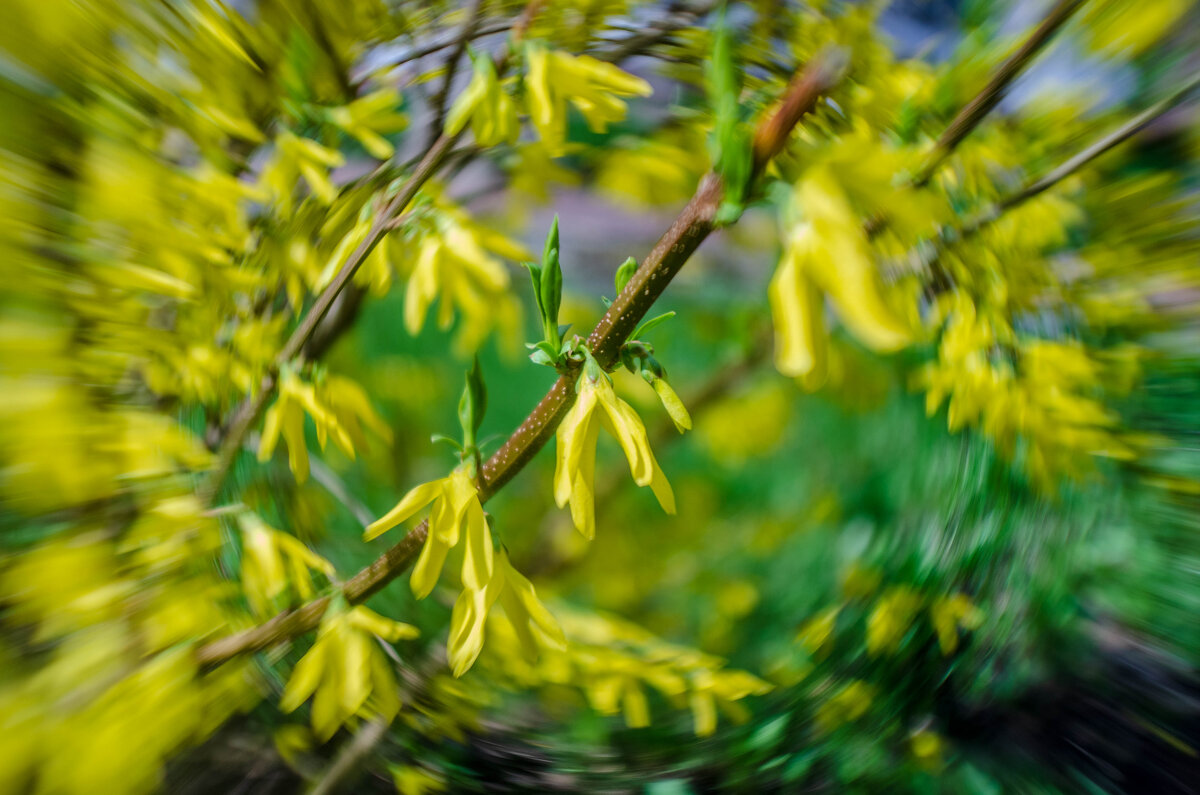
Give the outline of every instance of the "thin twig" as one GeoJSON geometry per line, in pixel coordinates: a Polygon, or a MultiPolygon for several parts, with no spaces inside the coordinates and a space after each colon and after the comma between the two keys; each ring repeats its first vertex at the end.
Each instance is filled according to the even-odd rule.
{"type": "Polygon", "coordinates": [[[1200,86],[1200,73],[1196,73],[1170,94],[1136,116],[1122,124],[1062,163],[1008,196],[997,201],[958,229],[948,229],[924,252],[915,252],[911,258],[917,263],[916,268],[926,271],[938,264],[947,247],[970,237],[1001,218],[1009,211],[1045,192],[1144,129],[1183,101],[1200,86]]]}
{"type": "Polygon", "coordinates": [[[430,129],[436,132],[441,130],[443,126],[447,108],[447,102],[457,70],[458,65],[466,51],[468,42],[473,36],[478,23],[483,0],[473,0],[467,12],[467,19],[463,26],[457,42],[450,56],[445,60],[445,75],[442,83],[438,91],[430,101],[434,112],[434,119],[430,129]]]}
{"type": "Polygon", "coordinates": [[[914,186],[919,187],[926,184],[940,165],[1003,98],[1014,80],[1048,42],[1056,31],[1075,13],[1086,0],[1059,0],[1047,16],[1016,51],[997,68],[989,82],[972,101],[962,108],[940,137],[927,161],[913,181],[914,186]]]}
{"type": "Polygon", "coordinates": [[[389,723],[378,719],[366,724],[340,751],[323,775],[307,791],[308,795],[330,795],[338,790],[341,784],[384,738],[389,723]]]}
{"type": "MultiPolygon", "coordinates": [[[[676,274],[715,226],[714,219],[724,193],[719,176],[711,173],[702,179],[695,195],[652,250],[590,334],[588,344],[599,363],[608,367],[617,359],[620,347],[676,274]]],[[[575,398],[574,376],[569,373],[560,377],[516,431],[479,471],[479,499],[484,502],[522,470],[551,438],[575,398]]],[[[809,64],[791,84],[779,110],[763,122],[755,138],[756,172],[783,149],[794,125],[811,110],[842,74],[821,57],[809,64]],[[791,121],[787,126],[778,122],[780,115],[791,121]]],[[[258,627],[208,643],[195,652],[200,666],[212,667],[241,654],[257,651],[316,628],[330,600],[324,597],[295,610],[279,614],[258,627]]],[[[342,590],[349,603],[361,603],[409,568],[415,560],[428,532],[428,520],[419,523],[381,557],[350,579],[342,590]]],[[[835,55],[826,55],[835,62],[841,60],[835,55]]]]}
{"type": "Polygon", "coordinates": [[[717,2],[704,2],[692,7],[680,10],[675,14],[661,20],[649,28],[623,39],[613,48],[595,53],[594,57],[600,60],[616,63],[638,54],[666,39],[676,32],[693,24],[716,7],[717,2]]]}

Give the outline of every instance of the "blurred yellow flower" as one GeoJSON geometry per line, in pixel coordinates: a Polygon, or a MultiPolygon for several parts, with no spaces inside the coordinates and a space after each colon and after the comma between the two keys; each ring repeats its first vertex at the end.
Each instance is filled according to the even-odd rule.
{"type": "Polygon", "coordinates": [[[896,651],[905,635],[912,625],[920,604],[920,597],[912,589],[902,586],[889,588],[878,601],[868,619],[866,638],[868,653],[876,654],[882,651],[896,651]]]}
{"type": "Polygon", "coordinates": [[[853,680],[844,686],[835,694],[817,708],[815,719],[818,728],[824,732],[830,732],[845,724],[858,719],[867,711],[876,695],[872,686],[859,680],[853,680]]]}
{"type": "Polygon", "coordinates": [[[335,570],[331,563],[318,555],[292,535],[271,528],[254,514],[246,513],[238,517],[242,533],[243,551],[241,570],[242,585],[252,610],[259,615],[271,615],[280,608],[278,601],[289,589],[294,590],[296,597],[302,600],[311,599],[315,592],[310,570],[319,571],[329,578],[333,577],[335,570]]]}
{"type": "Polygon", "coordinates": [[[931,618],[938,637],[940,647],[945,655],[952,654],[958,647],[958,629],[976,629],[982,624],[983,618],[981,611],[970,602],[965,595],[958,593],[951,596],[936,599],[930,607],[931,618]]]}
{"type": "Polygon", "coordinates": [[[817,388],[824,380],[829,349],[823,309],[824,295],[828,295],[846,326],[861,342],[880,352],[893,352],[911,343],[914,336],[908,321],[892,309],[885,294],[863,228],[833,170],[826,165],[810,168],[795,186],[794,198],[802,220],[792,229],[781,261],[768,291],[776,332],[776,365],[782,374],[804,378],[806,388],[817,388]]]}
{"type": "Polygon", "coordinates": [[[375,640],[376,636],[388,642],[414,638],[419,634],[415,627],[385,618],[362,606],[347,609],[331,605],[323,618],[314,644],[296,666],[284,690],[279,705],[283,712],[292,712],[315,693],[311,717],[314,734],[322,741],[328,740],[340,726],[356,715],[391,720],[400,708],[400,695],[390,662],[375,640]]]}
{"type": "Polygon", "coordinates": [[[588,56],[574,56],[562,51],[548,51],[539,44],[531,43],[527,47],[528,72],[526,78],[527,95],[531,120],[543,143],[553,152],[565,143],[568,101],[581,112],[593,132],[605,132],[609,123],[623,120],[626,112],[625,103],[616,97],[648,96],[653,92],[648,82],[625,72],[613,65],[588,56]]]}
{"type": "Polygon", "coordinates": [[[403,100],[394,89],[382,89],[354,100],[346,105],[329,111],[329,120],[349,135],[357,139],[371,156],[380,159],[390,158],[394,153],[394,146],[382,135],[402,131],[407,125],[407,118],[396,110],[403,100]]]}
{"type": "Polygon", "coordinates": [[[490,147],[502,143],[514,144],[521,132],[515,103],[498,79],[494,64],[489,56],[482,55],[474,59],[474,71],[471,81],[452,106],[445,119],[445,134],[456,135],[470,122],[476,144],[483,147],[490,147]]]}

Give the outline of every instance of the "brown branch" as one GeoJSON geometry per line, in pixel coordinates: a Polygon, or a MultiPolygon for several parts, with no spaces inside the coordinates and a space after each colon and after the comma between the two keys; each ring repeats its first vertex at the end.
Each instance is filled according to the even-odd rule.
{"type": "Polygon", "coordinates": [[[1086,0],[1059,0],[1047,16],[1016,51],[997,68],[989,82],[956,116],[941,135],[927,161],[913,181],[915,187],[926,185],[936,170],[961,142],[1005,96],[1011,84],[1059,29],[1086,0]]]}
{"type": "MultiPolygon", "coordinates": [[[[714,216],[724,193],[718,176],[710,174],[703,178],[693,198],[652,250],[589,336],[589,347],[601,364],[609,366],[617,359],[619,349],[674,276],[714,227],[714,216]]],[[[511,480],[551,438],[575,397],[574,376],[562,375],[508,440],[483,466],[479,474],[479,497],[485,501],[511,480]]],[[[790,85],[778,112],[765,120],[755,138],[755,153],[769,158],[783,149],[795,123],[814,108],[819,99],[840,76],[840,69],[831,68],[830,58],[836,67],[842,59],[828,54],[810,63],[790,85]],[[792,120],[788,127],[777,122],[780,113],[792,120]]],[[[240,654],[257,651],[316,628],[330,600],[326,597],[279,615],[259,626],[206,644],[195,652],[201,667],[213,667],[240,654]]],[[[413,565],[428,532],[428,521],[422,521],[378,559],[354,576],[342,589],[348,603],[361,603],[413,565]]]]}

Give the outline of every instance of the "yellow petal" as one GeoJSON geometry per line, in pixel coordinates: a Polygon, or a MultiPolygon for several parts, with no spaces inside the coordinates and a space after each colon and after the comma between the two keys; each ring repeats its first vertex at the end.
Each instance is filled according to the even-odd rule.
{"type": "Polygon", "coordinates": [[[653,387],[676,428],[681,433],[692,428],[692,420],[684,404],[670,385],[665,379],[658,378],[653,381],[653,387]]]}
{"type": "Polygon", "coordinates": [[[820,292],[803,271],[802,259],[807,256],[814,241],[810,226],[805,225],[794,234],[770,284],[769,297],[775,330],[775,360],[777,369],[783,374],[792,377],[804,377],[810,389],[823,382],[826,374],[828,342],[824,325],[823,301],[820,292]]]}
{"type": "Polygon", "coordinates": [[[423,599],[429,595],[439,579],[450,546],[431,531],[427,536],[421,553],[410,577],[410,586],[414,595],[418,600],[423,599]]]}
{"type": "Polygon", "coordinates": [[[326,648],[322,640],[319,639],[296,665],[280,699],[279,708],[286,713],[294,711],[315,691],[321,679],[325,661],[326,648]]]}
{"type": "Polygon", "coordinates": [[[493,552],[491,535],[482,508],[477,499],[471,501],[466,510],[466,533],[462,580],[465,587],[471,589],[483,589],[491,579],[493,568],[493,552]]]}
{"type": "Polygon", "coordinates": [[[369,541],[406,520],[441,495],[445,489],[447,479],[440,479],[422,484],[412,489],[386,514],[367,526],[363,535],[364,541],[369,541]]]}

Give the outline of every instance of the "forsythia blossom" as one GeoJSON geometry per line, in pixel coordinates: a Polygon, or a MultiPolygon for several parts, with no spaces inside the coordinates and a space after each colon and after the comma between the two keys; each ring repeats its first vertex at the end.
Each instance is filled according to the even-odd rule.
{"type": "Polygon", "coordinates": [[[285,369],[280,378],[279,396],[266,415],[258,455],[259,462],[270,460],[281,435],[287,443],[290,468],[298,481],[302,482],[307,479],[309,468],[308,454],[304,431],[304,417],[306,413],[311,417],[316,428],[318,442],[323,450],[329,437],[350,458],[355,458],[355,446],[365,443],[361,425],[365,424],[385,439],[390,438],[390,431],[374,411],[361,387],[346,378],[331,376],[319,387],[303,381],[293,372],[285,369]]]}
{"type": "Polygon", "coordinates": [[[516,332],[519,327],[519,307],[509,290],[509,275],[495,254],[518,262],[531,256],[527,250],[504,237],[475,224],[464,214],[447,204],[439,204],[433,226],[421,235],[405,294],[404,322],[406,330],[414,336],[421,331],[430,306],[439,297],[438,324],[442,329],[450,328],[456,307],[463,318],[454,345],[460,353],[469,353],[477,349],[493,325],[504,332],[516,332]]]}
{"type": "Polygon", "coordinates": [[[296,666],[280,700],[280,709],[285,712],[294,711],[315,692],[312,710],[312,724],[315,735],[322,741],[329,739],[341,725],[357,714],[377,716],[389,721],[400,708],[400,696],[390,663],[375,641],[374,636],[390,642],[417,637],[418,631],[415,627],[385,618],[362,606],[348,609],[331,606],[322,620],[314,645],[296,666]]]}
{"type": "Polygon", "coordinates": [[[548,642],[554,648],[565,649],[565,638],[557,622],[537,597],[533,585],[511,565],[507,553],[501,549],[496,567],[488,580],[481,585],[469,585],[464,577],[464,588],[454,605],[447,651],[454,676],[459,677],[472,666],[482,649],[488,612],[498,599],[526,657],[530,659],[537,659],[540,642],[548,642]]]}
{"type": "Polygon", "coordinates": [[[364,533],[364,540],[371,540],[414,515],[422,508],[432,503],[427,538],[410,579],[411,589],[418,600],[425,598],[437,583],[448,552],[457,545],[464,529],[466,536],[462,577],[465,588],[481,589],[490,581],[494,568],[492,539],[475,486],[465,466],[460,466],[449,476],[417,486],[408,492],[391,511],[367,527],[364,533]]]}
{"type": "Polygon", "coordinates": [[[526,81],[531,120],[544,144],[553,151],[565,142],[568,100],[581,112],[593,132],[604,132],[610,122],[623,121],[626,111],[625,103],[617,97],[635,96],[649,96],[652,92],[651,86],[644,80],[629,74],[612,65],[588,56],[574,56],[562,51],[549,51],[532,43],[527,50],[528,70],[526,81]]]}
{"type": "Polygon", "coordinates": [[[319,571],[328,577],[334,576],[334,566],[315,553],[293,536],[269,527],[252,513],[240,516],[239,523],[242,531],[243,549],[241,576],[244,591],[253,611],[259,615],[271,614],[277,607],[274,602],[290,587],[300,600],[311,599],[315,591],[309,570],[319,571]]]}
{"type": "Polygon", "coordinates": [[[776,330],[776,365],[786,375],[805,378],[807,386],[814,387],[824,381],[828,343],[823,310],[823,296],[828,293],[848,329],[865,344],[878,351],[895,351],[912,342],[913,335],[908,323],[896,314],[886,302],[861,223],[831,169],[822,166],[811,169],[796,186],[796,199],[804,220],[794,229],[768,292],[776,330]]]}
{"type": "Polygon", "coordinates": [[[485,55],[475,58],[473,77],[467,87],[455,102],[446,117],[445,132],[449,135],[457,135],[470,121],[475,141],[479,146],[488,147],[503,143],[515,144],[520,132],[516,106],[499,81],[491,58],[485,55]]]}
{"type": "Polygon", "coordinates": [[[402,100],[395,90],[384,89],[359,98],[344,106],[332,109],[329,113],[330,121],[349,135],[357,139],[372,157],[385,160],[394,154],[394,145],[380,134],[399,132],[407,126],[407,118],[396,110],[402,100]]]}
{"type": "Polygon", "coordinates": [[[337,190],[328,177],[328,169],[343,165],[345,161],[340,152],[321,145],[315,141],[284,131],[276,139],[276,151],[274,157],[263,170],[262,181],[277,201],[281,212],[286,214],[291,208],[292,193],[298,176],[302,176],[316,198],[323,204],[331,204],[337,198],[337,190]]]}
{"type": "Polygon", "coordinates": [[[611,381],[590,359],[580,379],[578,398],[562,422],[557,435],[557,461],[554,479],[556,502],[560,508],[569,502],[573,521],[577,529],[588,539],[593,538],[595,529],[594,506],[594,487],[595,451],[600,427],[618,439],[628,460],[633,478],[639,486],[650,486],[663,509],[672,515],[675,511],[674,495],[650,448],[644,425],[632,407],[616,396],[611,381]]]}

